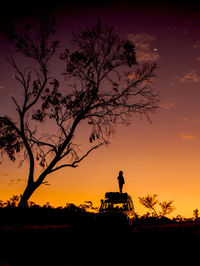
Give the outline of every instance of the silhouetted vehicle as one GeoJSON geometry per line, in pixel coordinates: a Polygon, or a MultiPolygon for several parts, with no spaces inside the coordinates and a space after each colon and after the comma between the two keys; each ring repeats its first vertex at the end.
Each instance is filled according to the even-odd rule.
{"type": "Polygon", "coordinates": [[[101,199],[101,205],[99,210],[98,219],[99,221],[103,221],[105,223],[109,222],[113,223],[113,225],[121,224],[125,224],[132,225],[135,219],[135,214],[133,202],[131,196],[126,193],[112,192],[107,192],[105,195],[105,199],[101,199]]]}

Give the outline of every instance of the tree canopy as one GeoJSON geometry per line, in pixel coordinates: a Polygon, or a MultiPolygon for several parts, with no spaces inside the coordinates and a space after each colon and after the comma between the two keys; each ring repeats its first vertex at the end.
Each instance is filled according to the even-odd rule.
{"type": "Polygon", "coordinates": [[[64,62],[65,68],[62,73],[65,79],[65,86],[63,86],[58,78],[51,76],[49,65],[54,59],[59,41],[51,39],[55,32],[55,25],[53,20],[43,20],[39,22],[35,36],[30,25],[26,25],[24,34],[17,34],[13,29],[9,31],[8,37],[20,55],[33,60],[34,68],[25,67],[15,60],[13,56],[8,55],[8,61],[16,72],[15,79],[20,84],[22,91],[22,101],[18,102],[14,95],[12,98],[19,117],[15,120],[7,116],[0,116],[0,148],[3,154],[7,154],[11,160],[15,160],[17,153],[24,152],[24,158],[29,160],[29,173],[27,179],[27,186],[23,194],[19,205],[26,206],[28,200],[32,194],[45,180],[48,175],[64,167],[75,167],[94,150],[110,141],[110,136],[115,132],[117,124],[129,125],[132,115],[136,114],[145,115],[149,120],[149,115],[158,108],[159,98],[152,85],[155,77],[156,64],[145,64],[141,65],[137,63],[134,44],[128,40],[122,39],[115,33],[113,28],[104,26],[99,22],[93,27],[73,33],[73,49],[66,48],[60,55],[60,59],[64,62]],[[75,134],[83,123],[87,124],[88,136],[88,149],[82,152],[76,142],[75,134]],[[50,122],[56,128],[54,133],[50,132],[42,133],[39,129],[40,125],[45,125],[50,122]],[[42,173],[37,177],[34,172],[37,162],[43,169],[42,173]]]}

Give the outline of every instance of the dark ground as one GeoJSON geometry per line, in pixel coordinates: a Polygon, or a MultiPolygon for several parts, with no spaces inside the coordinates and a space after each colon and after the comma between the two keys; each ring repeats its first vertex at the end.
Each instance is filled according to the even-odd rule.
{"type": "Polygon", "coordinates": [[[58,266],[65,265],[69,266],[92,265],[177,265],[200,265],[200,224],[194,223],[190,224],[150,225],[137,226],[133,229],[123,227],[119,228],[112,227],[100,227],[93,223],[85,224],[80,224],[76,223],[75,225],[25,225],[11,226],[0,225],[0,266],[21,265],[53,265],[58,266]]]}
{"type": "Polygon", "coordinates": [[[186,265],[191,266],[196,265],[200,265],[200,222],[175,223],[168,219],[160,219],[150,218],[146,220],[138,219],[132,228],[124,224],[124,220],[113,219],[104,221],[97,215],[74,210],[70,211],[66,209],[32,208],[23,209],[15,208],[0,208],[0,266],[43,266],[47,265],[60,266],[120,265],[124,266],[129,265],[137,266],[150,265],[174,265],[178,266],[186,265]]]}

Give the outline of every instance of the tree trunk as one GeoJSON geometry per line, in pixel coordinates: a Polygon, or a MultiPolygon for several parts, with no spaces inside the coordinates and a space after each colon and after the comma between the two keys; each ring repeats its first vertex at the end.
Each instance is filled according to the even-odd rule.
{"type": "Polygon", "coordinates": [[[19,208],[23,208],[27,207],[28,201],[31,196],[36,189],[37,187],[33,184],[35,183],[30,184],[32,185],[28,184],[24,192],[21,196],[20,202],[19,202],[18,206],[19,208]]]}

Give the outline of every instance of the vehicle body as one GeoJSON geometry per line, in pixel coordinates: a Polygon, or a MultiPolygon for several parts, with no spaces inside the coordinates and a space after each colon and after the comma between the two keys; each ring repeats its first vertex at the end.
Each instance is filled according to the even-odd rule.
{"type": "Polygon", "coordinates": [[[104,217],[106,222],[107,221],[117,224],[116,223],[120,222],[132,225],[134,220],[135,220],[135,212],[133,202],[131,196],[126,193],[112,192],[107,192],[105,195],[105,199],[101,199],[101,205],[99,211],[99,218],[100,216],[102,220],[104,217]]]}

